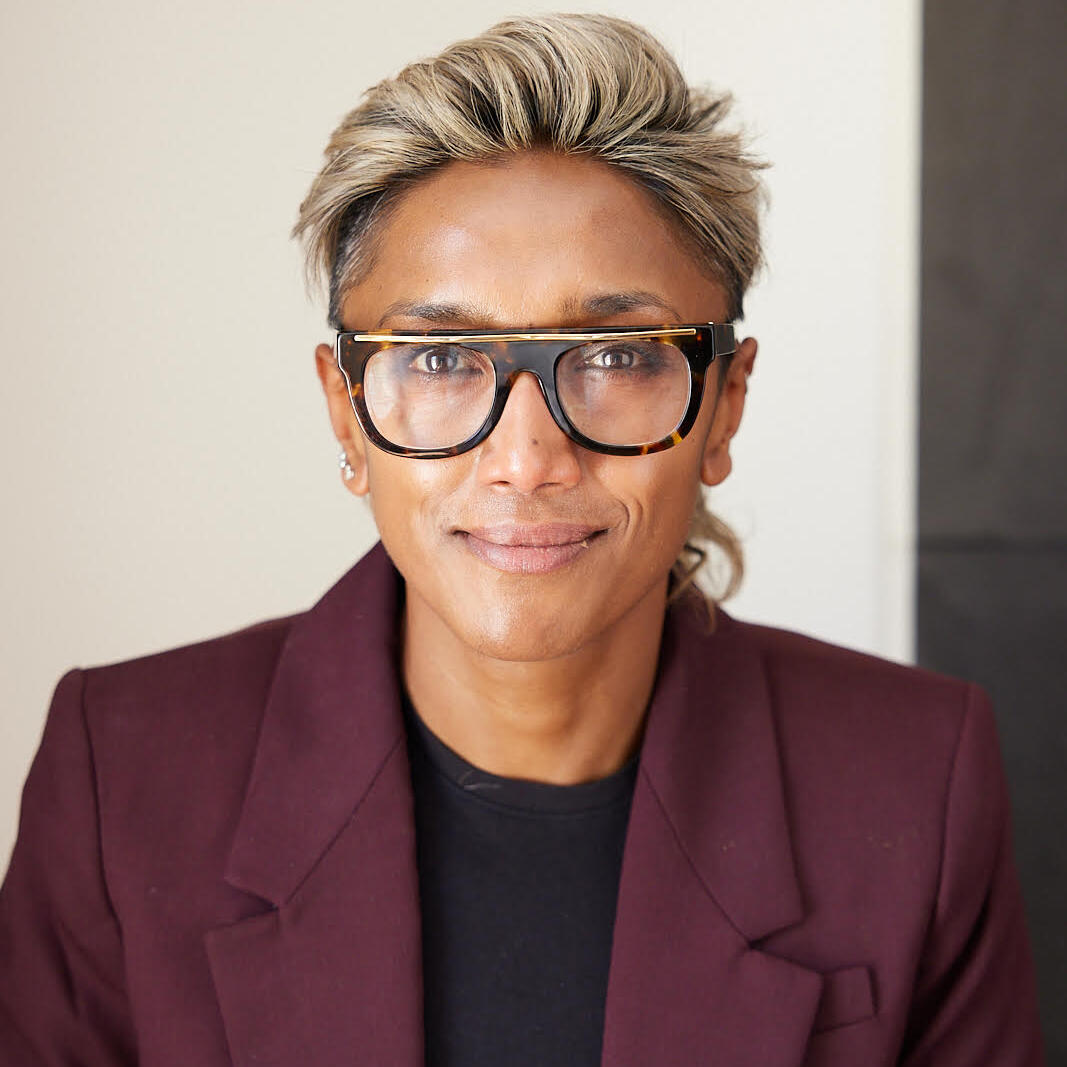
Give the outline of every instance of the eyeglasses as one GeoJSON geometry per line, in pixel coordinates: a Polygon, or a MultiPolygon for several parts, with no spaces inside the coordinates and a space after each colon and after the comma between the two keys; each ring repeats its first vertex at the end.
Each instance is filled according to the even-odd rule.
{"type": "Polygon", "coordinates": [[[692,325],[519,331],[339,332],[336,341],[336,360],[348,384],[353,410],[366,436],[378,447],[393,454],[417,458],[438,458],[462,454],[487,438],[499,421],[511,389],[520,372],[535,375],[552,417],[569,439],[592,451],[612,455],[642,455],[664,450],[680,442],[692,428],[700,408],[708,368],[717,357],[725,361],[736,350],[733,325],[708,323],[692,325]]]}

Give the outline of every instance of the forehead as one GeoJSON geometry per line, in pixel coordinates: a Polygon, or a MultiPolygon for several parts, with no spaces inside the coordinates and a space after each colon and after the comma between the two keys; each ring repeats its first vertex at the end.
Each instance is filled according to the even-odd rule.
{"type": "MultiPolygon", "coordinates": [[[[434,305],[468,308],[479,320],[471,325],[565,325],[588,320],[590,299],[615,293],[642,293],[653,298],[646,306],[632,306],[627,321],[656,322],[721,320],[725,315],[725,295],[720,284],[703,272],[651,195],[617,169],[587,157],[532,152],[493,163],[454,162],[413,186],[385,222],[373,266],[342,301],[344,323],[354,329],[380,326],[397,308],[434,305]]],[[[619,302],[601,302],[610,315],[620,315],[619,302]]]]}

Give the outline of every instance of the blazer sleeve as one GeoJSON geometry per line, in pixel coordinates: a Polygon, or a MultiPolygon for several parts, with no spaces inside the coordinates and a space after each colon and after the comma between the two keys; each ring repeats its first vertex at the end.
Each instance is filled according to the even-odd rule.
{"type": "Polygon", "coordinates": [[[918,974],[902,1064],[906,1067],[970,1067],[981,1063],[1003,1067],[1042,1067],[1044,1060],[1037,1012],[1036,991],[1021,893],[1012,853],[1009,804],[992,710],[983,691],[971,685],[949,781],[939,882],[936,901],[918,974]]]}
{"type": "Polygon", "coordinates": [[[0,895],[0,1062],[32,1067],[123,1067],[137,1063],[125,986],[121,932],[109,898],[103,865],[93,756],[83,708],[84,673],[73,670],[57,686],[40,747],[24,788],[18,838],[0,895]]]}

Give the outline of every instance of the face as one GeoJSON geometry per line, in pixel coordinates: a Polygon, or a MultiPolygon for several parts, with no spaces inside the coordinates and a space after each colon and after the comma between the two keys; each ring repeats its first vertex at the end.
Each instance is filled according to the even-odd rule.
{"type": "MultiPolygon", "coordinates": [[[[700,486],[720,483],[730,470],[729,441],[741,418],[746,378],[755,356],[754,341],[742,341],[721,392],[713,367],[697,424],[680,445],[648,456],[604,456],[572,443],[554,422],[532,374],[519,375],[498,426],[482,444],[462,455],[438,460],[390,456],[367,442],[357,425],[330,345],[320,345],[316,355],[335,433],[356,473],[345,485],[369,498],[383,543],[406,582],[409,627],[414,612],[448,639],[480,655],[505,660],[546,660],[582,650],[639,614],[658,619],[663,612],[669,571],[685,539],[700,486]]],[[[607,165],[578,157],[529,153],[499,165],[453,163],[413,187],[386,223],[372,269],[345,295],[342,322],[350,330],[494,329],[652,325],[726,321],[727,299],[723,287],[703,273],[644,192],[607,165]]]]}

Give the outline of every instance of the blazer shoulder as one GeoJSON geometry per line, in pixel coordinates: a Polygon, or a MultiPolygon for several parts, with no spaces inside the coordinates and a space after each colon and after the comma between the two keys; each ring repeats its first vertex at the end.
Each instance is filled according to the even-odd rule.
{"type": "Polygon", "coordinates": [[[880,733],[885,730],[898,734],[913,729],[915,740],[928,745],[939,741],[948,750],[954,749],[967,716],[975,713],[984,718],[990,717],[988,698],[977,685],[915,666],[903,664],[787,630],[725,618],[725,628],[750,645],[761,661],[774,704],[782,717],[821,718],[841,722],[852,720],[880,733]]]}
{"type": "Polygon", "coordinates": [[[957,698],[962,691],[973,687],[972,683],[923,668],[898,662],[793,631],[726,617],[726,628],[753,645],[769,668],[793,671],[803,676],[823,679],[826,684],[896,689],[900,688],[914,695],[928,694],[934,699],[957,698]]]}
{"type": "Polygon", "coordinates": [[[298,615],[260,622],[232,633],[180,647],[108,665],[87,668],[79,672],[82,681],[81,704],[92,742],[102,758],[108,749],[129,756],[137,752],[171,752],[176,759],[183,752],[193,753],[208,741],[215,751],[230,748],[248,750],[255,742],[282,651],[298,615]]]}
{"type": "Polygon", "coordinates": [[[83,668],[86,704],[126,696],[174,699],[195,694],[197,701],[202,700],[206,689],[248,684],[257,676],[272,675],[286,640],[293,626],[303,615],[297,614],[254,623],[234,632],[114,663],[83,668]]]}
{"type": "Polygon", "coordinates": [[[66,748],[81,734],[90,765],[109,887],[117,902],[139,897],[141,872],[154,870],[162,856],[200,856],[198,869],[220,871],[251,771],[265,711],[284,646],[296,617],[260,623],[227,635],[146,656],[68,674],[57,689],[45,734],[52,733],[54,747],[66,748]]]}

